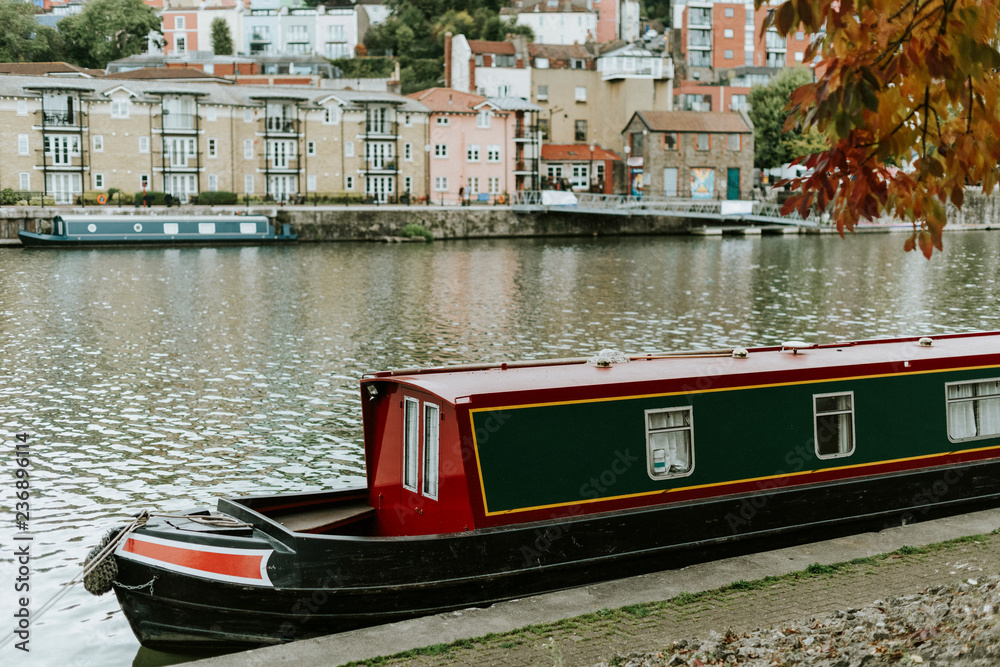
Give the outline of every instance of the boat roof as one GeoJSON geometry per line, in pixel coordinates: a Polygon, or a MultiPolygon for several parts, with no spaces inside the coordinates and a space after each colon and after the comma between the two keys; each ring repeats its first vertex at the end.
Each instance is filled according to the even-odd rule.
{"type": "MultiPolygon", "coordinates": [[[[1000,332],[975,333],[817,344],[790,342],[782,346],[750,348],[745,358],[734,358],[732,350],[630,356],[630,362],[601,367],[582,358],[576,359],[505,363],[379,372],[366,376],[365,382],[389,380],[431,393],[450,403],[464,403],[492,395],[524,393],[571,388],[583,392],[593,388],[601,393],[627,395],[635,393],[637,384],[690,379],[759,376],[752,384],[768,384],[788,381],[788,374],[817,379],[834,379],[885,373],[905,373],[987,365],[1000,365],[1000,332]],[[994,355],[993,360],[966,359],[994,355]]],[[[698,382],[692,382],[691,392],[703,389],[698,382]]],[[[712,382],[711,386],[720,388],[730,383],[712,382]]]]}
{"type": "Polygon", "coordinates": [[[185,215],[165,213],[159,214],[137,214],[124,213],[120,214],[68,215],[56,215],[65,222],[209,222],[232,221],[258,222],[263,219],[268,220],[268,216],[260,215],[235,215],[229,214],[221,215],[185,215]]]}

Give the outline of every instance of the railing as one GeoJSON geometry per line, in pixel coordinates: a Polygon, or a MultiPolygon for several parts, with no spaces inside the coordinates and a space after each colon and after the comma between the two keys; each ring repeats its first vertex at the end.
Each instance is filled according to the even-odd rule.
{"type": "Polygon", "coordinates": [[[280,133],[297,133],[297,121],[293,120],[276,117],[268,117],[266,124],[266,128],[269,132],[280,133]]]}
{"type": "Polygon", "coordinates": [[[537,127],[533,125],[515,125],[514,138],[518,139],[527,138],[535,138],[537,127]]]}
{"type": "Polygon", "coordinates": [[[162,117],[162,129],[167,130],[194,130],[196,125],[195,119],[197,115],[189,113],[164,113],[162,117]]]}
{"type": "Polygon", "coordinates": [[[74,116],[73,112],[65,111],[67,112],[43,112],[42,116],[43,120],[43,125],[50,126],[75,126],[74,116]]]}
{"type": "MultiPolygon", "coordinates": [[[[812,211],[809,217],[804,220],[797,215],[783,216],[778,203],[752,201],[752,210],[748,213],[722,213],[724,201],[716,200],[689,200],[647,196],[610,195],[590,193],[574,193],[576,204],[567,205],[578,211],[613,214],[656,213],[681,217],[700,217],[719,220],[744,218],[755,219],[769,219],[779,222],[809,226],[816,226],[822,222],[820,212],[812,211]]],[[[510,205],[516,207],[547,207],[551,205],[543,201],[543,191],[518,191],[512,195],[510,205]]]]}

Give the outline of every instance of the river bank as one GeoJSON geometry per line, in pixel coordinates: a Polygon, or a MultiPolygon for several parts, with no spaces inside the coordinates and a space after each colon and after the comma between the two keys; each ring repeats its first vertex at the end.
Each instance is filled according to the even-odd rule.
{"type": "MultiPolygon", "coordinates": [[[[669,235],[743,235],[805,233],[837,233],[831,225],[819,228],[776,225],[714,224],[706,219],[644,213],[624,214],[579,213],[572,209],[558,210],[554,208],[528,213],[517,211],[508,206],[422,206],[416,205],[272,206],[185,206],[174,208],[157,207],[146,209],[127,207],[5,207],[0,210],[0,243],[16,243],[19,230],[45,233],[50,231],[52,218],[57,215],[127,215],[135,213],[173,215],[214,215],[249,214],[266,215],[276,222],[292,224],[301,242],[382,241],[389,237],[398,237],[407,224],[420,225],[440,240],[460,239],[669,235]]],[[[949,230],[976,230],[1000,227],[1000,199],[970,192],[961,211],[948,205],[949,230]]],[[[859,226],[858,232],[908,231],[912,228],[895,220],[880,224],[859,226]]]]}

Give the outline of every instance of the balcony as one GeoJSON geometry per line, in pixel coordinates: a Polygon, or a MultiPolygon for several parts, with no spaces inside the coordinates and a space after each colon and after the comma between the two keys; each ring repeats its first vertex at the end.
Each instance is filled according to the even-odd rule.
{"type": "Polygon", "coordinates": [[[196,114],[188,113],[170,113],[169,110],[165,110],[162,116],[162,128],[165,133],[183,133],[194,132],[197,124],[196,119],[196,114]]]}
{"type": "Polygon", "coordinates": [[[282,117],[268,117],[266,120],[266,129],[268,134],[298,134],[298,121],[282,117]]]}
{"type": "Polygon", "coordinates": [[[514,130],[514,137],[515,141],[533,141],[537,139],[537,126],[533,125],[516,124],[514,130]]]}
{"type": "Polygon", "coordinates": [[[398,173],[397,168],[397,163],[395,159],[391,159],[389,160],[372,160],[367,163],[365,171],[369,173],[398,173]]]}
{"type": "Polygon", "coordinates": [[[77,119],[78,115],[71,111],[46,111],[42,113],[43,126],[47,128],[56,128],[60,127],[73,128],[77,128],[78,124],[77,119]]]}

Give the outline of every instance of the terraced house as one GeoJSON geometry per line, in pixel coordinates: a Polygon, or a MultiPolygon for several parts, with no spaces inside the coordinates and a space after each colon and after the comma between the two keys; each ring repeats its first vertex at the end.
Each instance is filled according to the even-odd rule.
{"type": "Polygon", "coordinates": [[[225,191],[278,201],[321,195],[363,194],[374,201],[392,201],[406,195],[416,198],[428,195],[426,151],[429,109],[415,100],[391,93],[153,81],[0,76],[0,151],[7,158],[0,163],[0,188],[42,192],[61,204],[73,203],[84,192],[161,190],[185,202],[204,191],[225,191]]]}

